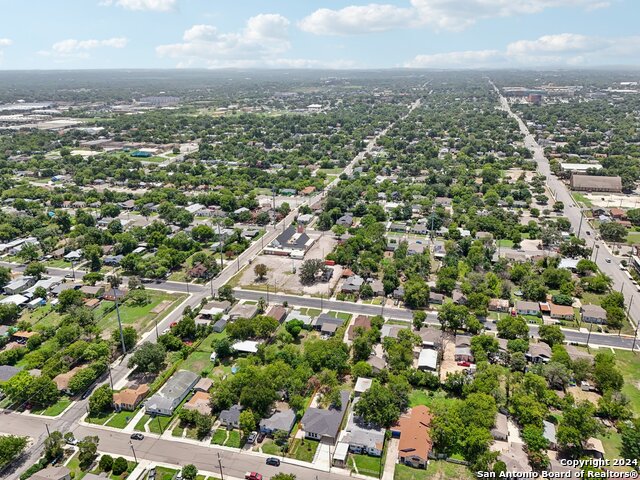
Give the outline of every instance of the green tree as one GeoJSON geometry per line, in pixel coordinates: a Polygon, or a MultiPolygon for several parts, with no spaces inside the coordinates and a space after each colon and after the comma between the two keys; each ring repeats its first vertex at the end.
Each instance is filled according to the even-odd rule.
{"type": "Polygon", "coordinates": [[[303,322],[297,319],[293,319],[293,320],[288,321],[285,326],[287,332],[289,332],[294,339],[297,339],[301,331],[304,326],[303,322]]]}
{"type": "Polygon", "coordinates": [[[564,409],[562,418],[557,429],[557,441],[561,448],[565,449],[577,454],[582,451],[583,442],[601,432],[602,428],[601,425],[595,416],[595,407],[589,401],[584,401],[574,406],[570,406],[564,409]]]}
{"type": "Polygon", "coordinates": [[[322,271],[325,265],[323,260],[319,259],[310,259],[304,261],[298,269],[300,281],[303,285],[311,285],[316,282],[318,273],[322,271]]]}
{"type": "Polygon", "coordinates": [[[183,467],[182,472],[182,477],[186,480],[195,480],[198,474],[198,470],[196,466],[192,464],[188,464],[183,467]]]}
{"type": "Polygon", "coordinates": [[[113,402],[113,393],[109,385],[105,384],[95,389],[89,399],[89,413],[93,416],[95,416],[102,412],[108,411],[112,408],[113,402]]]}
{"type": "Polygon", "coordinates": [[[109,454],[105,454],[101,456],[99,463],[99,467],[101,471],[106,472],[110,472],[112,469],[114,461],[112,456],[108,455],[109,454]]]}
{"type": "Polygon", "coordinates": [[[602,392],[609,390],[618,391],[622,388],[624,381],[622,374],[616,366],[615,361],[615,357],[612,353],[606,352],[601,352],[595,355],[595,365],[593,373],[593,377],[597,388],[602,392]]]}
{"type": "Polygon", "coordinates": [[[260,281],[264,279],[266,277],[268,270],[267,266],[265,264],[259,263],[260,264],[256,264],[254,268],[254,272],[257,277],[260,281]]]}
{"type": "Polygon", "coordinates": [[[113,462],[112,471],[113,475],[119,476],[120,475],[128,470],[128,463],[126,459],[122,457],[117,457],[113,462]]]}
{"type": "Polygon", "coordinates": [[[524,318],[520,317],[504,316],[497,323],[498,336],[509,340],[518,339],[527,339],[529,335],[529,328],[524,318]]]}
{"type": "Polygon", "coordinates": [[[101,269],[102,265],[101,256],[102,258],[102,248],[98,245],[92,244],[84,247],[83,251],[84,257],[89,261],[89,267],[92,272],[97,272],[101,269]]]}
{"type": "Polygon", "coordinates": [[[64,442],[62,433],[58,431],[54,431],[44,440],[44,458],[49,462],[62,457],[63,453],[63,448],[64,442]]]}
{"type": "Polygon", "coordinates": [[[600,224],[600,232],[603,239],[607,241],[612,242],[620,243],[624,242],[627,236],[627,228],[624,226],[616,222],[607,222],[600,224]]]}
{"type": "Polygon", "coordinates": [[[27,445],[28,439],[27,437],[23,437],[11,435],[0,435],[0,471],[20,455],[25,449],[27,445]]]}
{"type": "Polygon", "coordinates": [[[240,429],[242,432],[244,437],[247,437],[251,432],[255,430],[257,425],[255,417],[251,409],[244,409],[240,414],[239,421],[240,429]]]}
{"type": "Polygon", "coordinates": [[[10,268],[6,267],[0,267],[0,288],[4,288],[5,285],[10,282],[12,277],[11,270],[10,268]]]}
{"type": "Polygon", "coordinates": [[[158,373],[163,367],[166,355],[165,347],[156,343],[144,342],[133,354],[128,363],[128,368],[133,368],[142,373],[158,373]]]}
{"type": "Polygon", "coordinates": [[[636,471],[640,470],[640,418],[637,418],[626,424],[621,427],[621,440],[622,444],[621,451],[621,457],[636,461],[634,467],[636,471]]]}
{"type": "Polygon", "coordinates": [[[427,316],[425,311],[419,310],[413,312],[413,325],[416,330],[419,330],[423,326],[425,321],[426,321],[427,316]]]}
{"type": "Polygon", "coordinates": [[[78,453],[79,464],[81,469],[86,470],[91,466],[97,455],[97,448],[99,441],[99,437],[95,436],[87,436],[82,440],[78,443],[79,455],[78,453]]]}
{"type": "Polygon", "coordinates": [[[551,347],[558,344],[563,344],[565,337],[561,330],[559,326],[555,325],[543,325],[539,327],[539,335],[541,340],[546,343],[551,347]]]}
{"type": "Polygon", "coordinates": [[[46,266],[41,263],[36,261],[32,261],[25,267],[24,274],[28,276],[32,276],[39,280],[41,279],[43,274],[46,273],[46,266]]]}

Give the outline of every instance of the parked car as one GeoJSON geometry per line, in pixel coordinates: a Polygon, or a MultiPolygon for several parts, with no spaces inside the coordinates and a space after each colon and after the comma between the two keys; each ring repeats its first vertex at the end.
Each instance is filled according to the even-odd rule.
{"type": "Polygon", "coordinates": [[[79,442],[76,438],[72,437],[65,439],[65,442],[69,445],[74,445],[74,446],[78,444],[79,442]]]}
{"type": "Polygon", "coordinates": [[[156,476],[156,471],[155,467],[152,467],[149,471],[147,476],[147,480],[155,480],[156,476]]]}
{"type": "Polygon", "coordinates": [[[243,477],[247,480],[262,480],[263,478],[262,474],[255,472],[246,472],[245,477],[243,477]]]}
{"type": "Polygon", "coordinates": [[[270,457],[266,459],[266,464],[268,465],[277,467],[280,466],[280,461],[278,458],[272,457],[270,457]]]}
{"type": "Polygon", "coordinates": [[[265,439],[266,435],[265,433],[261,432],[260,432],[257,437],[257,442],[260,443],[265,439]]]}
{"type": "Polygon", "coordinates": [[[607,263],[611,263],[612,259],[611,261],[611,258],[606,258],[605,261],[607,263]]]}
{"type": "Polygon", "coordinates": [[[130,438],[134,440],[142,440],[144,439],[144,435],[141,433],[135,433],[131,434],[130,438]]]}
{"type": "Polygon", "coordinates": [[[461,361],[457,363],[458,366],[469,367],[471,366],[471,363],[467,361],[461,361]]]}
{"type": "Polygon", "coordinates": [[[255,432],[251,432],[247,439],[246,443],[249,444],[253,444],[256,442],[257,436],[258,435],[257,432],[253,431],[255,432]]]}

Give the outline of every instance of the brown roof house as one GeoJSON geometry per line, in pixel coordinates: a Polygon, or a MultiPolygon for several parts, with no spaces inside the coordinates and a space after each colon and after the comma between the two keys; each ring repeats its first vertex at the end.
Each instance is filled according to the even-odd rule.
{"type": "Polygon", "coordinates": [[[149,388],[147,384],[140,384],[136,389],[130,388],[125,389],[113,394],[113,403],[114,407],[117,411],[124,410],[132,411],[136,409],[140,402],[145,398],[149,391],[149,388]]]}
{"type": "Polygon", "coordinates": [[[196,391],[189,401],[184,404],[183,409],[193,411],[197,411],[204,415],[211,415],[210,397],[208,392],[200,391],[196,391]]]}
{"type": "Polygon", "coordinates": [[[430,435],[430,428],[432,417],[429,410],[426,406],[420,405],[411,409],[407,415],[403,415],[399,420],[397,428],[394,428],[392,433],[400,438],[398,449],[398,461],[406,465],[416,468],[426,468],[429,454],[432,448],[432,441],[430,435]]]}
{"type": "Polygon", "coordinates": [[[347,332],[348,339],[351,341],[355,338],[356,328],[360,327],[366,330],[371,330],[371,322],[369,317],[365,315],[358,315],[348,329],[347,332]]]}
{"type": "Polygon", "coordinates": [[[550,316],[554,319],[573,320],[575,315],[574,311],[572,306],[559,305],[552,303],[549,304],[550,310],[550,316]]]}
{"type": "Polygon", "coordinates": [[[86,368],[89,365],[83,365],[81,366],[77,366],[65,373],[60,374],[54,377],[53,381],[56,385],[58,390],[65,393],[70,393],[68,389],[70,381],[76,373],[86,368]]]}
{"type": "Polygon", "coordinates": [[[270,317],[274,318],[280,323],[281,323],[286,319],[287,315],[287,311],[284,307],[277,305],[275,305],[270,309],[266,315],[270,317]]]}

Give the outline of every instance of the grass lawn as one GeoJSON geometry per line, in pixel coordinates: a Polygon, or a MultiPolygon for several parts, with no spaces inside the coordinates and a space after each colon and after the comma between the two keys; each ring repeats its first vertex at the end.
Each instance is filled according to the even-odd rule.
{"type": "Polygon", "coordinates": [[[315,317],[319,316],[322,312],[320,309],[308,308],[303,308],[299,309],[300,312],[301,313],[310,317],[315,317]]]}
{"type": "Polygon", "coordinates": [[[122,411],[115,414],[106,424],[106,426],[117,428],[121,429],[126,427],[127,425],[136,414],[136,412],[122,411]]]}
{"type": "Polygon", "coordinates": [[[178,473],[179,470],[172,469],[164,467],[157,466],[155,469],[156,471],[156,480],[172,480],[174,476],[178,473]]]}
{"type": "Polygon", "coordinates": [[[612,429],[608,429],[606,435],[599,435],[598,438],[602,441],[605,452],[605,458],[612,459],[621,458],[620,454],[621,444],[621,435],[616,431],[612,429]]]}
{"type": "Polygon", "coordinates": [[[151,417],[147,414],[145,414],[138,422],[135,426],[134,429],[137,431],[145,432],[145,428],[144,427],[151,417]]]}
{"type": "Polygon", "coordinates": [[[211,352],[195,351],[189,355],[185,361],[181,364],[180,369],[183,370],[188,370],[193,372],[199,375],[207,376],[213,368],[213,364],[210,359],[211,352]]]}
{"type": "Polygon", "coordinates": [[[161,434],[167,429],[173,418],[174,417],[162,416],[158,416],[153,418],[149,424],[149,431],[157,434],[161,434]]]}
{"type": "Polygon", "coordinates": [[[105,412],[95,416],[87,416],[85,420],[88,423],[99,425],[104,425],[110,418],[113,414],[113,412],[105,412]]]}
{"type": "Polygon", "coordinates": [[[240,432],[236,430],[231,430],[229,434],[228,438],[224,445],[229,447],[236,448],[240,448],[241,446],[241,436],[240,432]]]}
{"type": "Polygon", "coordinates": [[[68,462],[66,466],[70,471],[70,475],[76,480],[80,480],[87,474],[80,469],[78,457],[79,453],[75,453],[68,462]]]}
{"type": "MultiPolygon", "coordinates": [[[[147,290],[151,300],[148,304],[140,306],[133,306],[125,302],[119,306],[121,320],[124,325],[133,326],[140,332],[146,331],[153,321],[155,319],[159,320],[163,318],[185,298],[185,295],[176,295],[158,291],[147,290]],[[159,314],[152,313],[152,310],[165,300],[174,302],[159,314]]],[[[111,332],[117,325],[117,314],[115,309],[105,314],[98,322],[98,327],[103,331],[107,330],[111,332]]],[[[104,311],[112,305],[112,302],[102,302],[96,313],[98,317],[100,311],[104,311]]]]}
{"type": "Polygon", "coordinates": [[[422,390],[413,390],[409,396],[410,406],[424,405],[430,407],[434,405],[445,405],[455,400],[447,397],[444,391],[440,390],[433,392],[422,390]]]}
{"type": "Polygon", "coordinates": [[[195,428],[187,428],[186,431],[186,437],[194,440],[198,440],[197,429],[195,428]]]}
{"type": "Polygon", "coordinates": [[[274,441],[270,440],[268,440],[263,443],[261,448],[262,452],[271,455],[282,456],[283,454],[282,450],[274,441]]]}
{"type": "Polygon", "coordinates": [[[39,411],[35,411],[31,412],[36,414],[54,417],[60,415],[71,403],[71,399],[66,396],[62,396],[56,403],[47,408],[39,411]]]}
{"type": "Polygon", "coordinates": [[[640,415],[640,355],[624,350],[616,350],[615,354],[617,363],[624,378],[625,383],[621,391],[629,398],[631,408],[637,416],[640,415]]]}
{"type": "Polygon", "coordinates": [[[508,248],[512,248],[514,244],[513,241],[506,239],[501,239],[496,241],[496,246],[508,248]]]}
{"type": "Polygon", "coordinates": [[[420,469],[415,469],[398,463],[395,468],[394,480],[415,480],[434,479],[443,480],[447,479],[454,480],[470,480],[476,478],[468,469],[467,467],[443,461],[430,461],[426,470],[420,469]]]}
{"type": "Polygon", "coordinates": [[[627,236],[626,242],[629,244],[636,244],[640,243],[640,232],[629,232],[627,236]]]}
{"type": "Polygon", "coordinates": [[[589,208],[593,206],[593,204],[584,194],[576,193],[572,193],[573,198],[577,202],[582,203],[585,207],[589,207],[589,208]]]}
{"type": "Polygon", "coordinates": [[[342,312],[335,312],[331,311],[327,314],[335,318],[339,318],[345,321],[349,321],[351,319],[352,315],[348,313],[342,312]]]}
{"type": "Polygon", "coordinates": [[[185,429],[178,424],[177,426],[173,428],[172,432],[172,436],[175,437],[182,437],[184,430],[185,429]]]}
{"type": "Polygon", "coordinates": [[[304,444],[302,443],[302,439],[294,439],[289,452],[289,456],[298,460],[302,461],[311,462],[314,457],[319,444],[318,441],[308,439],[304,439],[304,444]]]}
{"type": "Polygon", "coordinates": [[[219,445],[223,445],[226,440],[227,436],[227,431],[223,429],[216,429],[212,436],[211,443],[214,444],[219,445]]]}
{"type": "Polygon", "coordinates": [[[68,261],[61,258],[59,259],[51,259],[44,262],[42,263],[48,267],[64,269],[71,269],[71,263],[68,261]]]}
{"type": "Polygon", "coordinates": [[[353,454],[349,456],[348,462],[350,467],[355,470],[354,466],[356,467],[359,474],[370,476],[378,478],[380,476],[381,464],[381,457],[374,457],[366,455],[353,454]]]}
{"type": "Polygon", "coordinates": [[[53,310],[51,305],[45,305],[34,310],[24,309],[22,314],[18,321],[19,322],[25,321],[35,327],[36,330],[51,326],[55,326],[58,324],[62,317],[59,313],[53,310]]]}

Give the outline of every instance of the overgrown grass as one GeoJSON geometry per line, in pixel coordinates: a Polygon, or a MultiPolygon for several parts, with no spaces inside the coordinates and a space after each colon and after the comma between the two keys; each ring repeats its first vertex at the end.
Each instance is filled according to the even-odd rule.
{"type": "Polygon", "coordinates": [[[298,460],[302,461],[311,462],[314,457],[319,444],[319,442],[314,440],[306,439],[294,439],[292,443],[289,452],[289,456],[298,460]]]}
{"type": "Polygon", "coordinates": [[[241,446],[241,436],[240,432],[236,430],[231,430],[229,434],[228,438],[224,445],[229,447],[236,448],[240,448],[241,446]]]}
{"type": "Polygon", "coordinates": [[[426,470],[424,469],[415,469],[398,463],[395,468],[394,480],[423,480],[427,479],[450,480],[469,480],[477,478],[464,466],[442,461],[430,461],[426,470]]]}
{"type": "Polygon", "coordinates": [[[35,413],[41,415],[54,417],[60,415],[71,403],[71,399],[66,396],[61,396],[59,400],[54,404],[43,410],[38,411],[34,411],[31,413],[35,413]]]}
{"type": "Polygon", "coordinates": [[[374,457],[366,455],[356,454],[350,454],[348,462],[349,466],[360,474],[378,478],[382,468],[381,461],[381,457],[374,457]]]}
{"type": "Polygon", "coordinates": [[[630,406],[636,416],[640,416],[640,355],[624,350],[616,350],[616,360],[625,381],[622,391],[630,401],[630,406]]]}
{"type": "Polygon", "coordinates": [[[162,434],[167,429],[173,418],[174,417],[161,416],[157,416],[151,420],[149,424],[149,431],[158,434],[162,434]]]}

